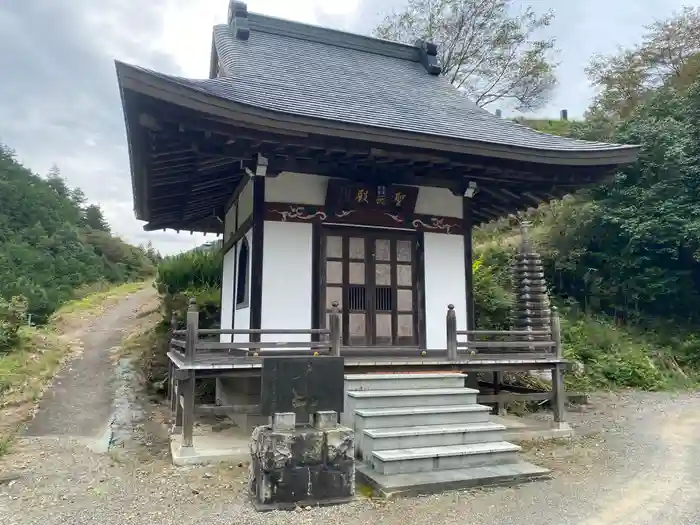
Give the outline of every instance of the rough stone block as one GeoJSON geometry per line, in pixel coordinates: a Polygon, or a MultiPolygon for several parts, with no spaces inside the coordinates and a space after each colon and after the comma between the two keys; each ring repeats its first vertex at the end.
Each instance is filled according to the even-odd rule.
{"type": "Polygon", "coordinates": [[[253,433],[251,441],[251,455],[253,459],[259,461],[263,469],[270,470],[285,468],[286,466],[313,465],[321,463],[323,459],[324,439],[323,433],[309,428],[300,428],[290,431],[276,431],[269,427],[257,427],[253,433]]]}
{"type": "Polygon", "coordinates": [[[332,465],[318,466],[310,469],[311,491],[311,496],[315,500],[320,501],[354,497],[355,493],[355,466],[353,460],[345,460],[332,465]]]}
{"type": "Polygon", "coordinates": [[[354,457],[354,431],[349,428],[340,426],[334,429],[329,429],[324,432],[325,436],[325,444],[328,463],[332,463],[338,461],[352,460],[354,457]]]}
{"type": "Polygon", "coordinates": [[[313,425],[316,429],[320,430],[333,429],[338,426],[338,413],[334,411],[317,411],[313,416],[313,425]]]}
{"type": "Polygon", "coordinates": [[[295,430],[296,425],[296,414],[293,412],[286,412],[282,413],[277,413],[273,414],[272,430],[276,432],[289,431],[295,430]]]}
{"type": "Polygon", "coordinates": [[[333,429],[321,430],[311,427],[298,427],[290,431],[276,431],[270,425],[255,428],[251,441],[250,489],[257,505],[286,505],[304,502],[306,504],[346,501],[355,496],[354,432],[350,429],[337,426],[333,429]]]}

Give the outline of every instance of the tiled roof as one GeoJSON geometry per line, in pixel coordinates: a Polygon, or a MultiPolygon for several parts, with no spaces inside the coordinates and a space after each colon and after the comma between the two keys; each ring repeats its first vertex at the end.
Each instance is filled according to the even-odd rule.
{"type": "Polygon", "coordinates": [[[221,77],[212,79],[196,80],[153,73],[171,81],[229,101],[298,116],[405,132],[430,135],[473,142],[517,147],[546,152],[607,153],[636,147],[578,140],[542,133],[512,121],[500,118],[477,106],[443,77],[430,74],[421,63],[419,48],[250,13],[249,17],[250,33],[248,40],[237,39],[230,25],[214,26],[214,46],[220,63],[221,77]]]}

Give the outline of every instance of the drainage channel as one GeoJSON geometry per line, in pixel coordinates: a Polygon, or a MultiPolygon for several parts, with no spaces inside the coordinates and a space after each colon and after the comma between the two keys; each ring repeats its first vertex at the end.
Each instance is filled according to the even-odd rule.
{"type": "Polygon", "coordinates": [[[135,386],[135,373],[132,358],[120,358],[116,365],[114,382],[115,388],[112,413],[104,430],[97,439],[88,444],[90,449],[99,453],[106,453],[116,448],[121,448],[132,438],[135,422],[141,420],[144,416],[144,411],[138,404],[135,386]]]}

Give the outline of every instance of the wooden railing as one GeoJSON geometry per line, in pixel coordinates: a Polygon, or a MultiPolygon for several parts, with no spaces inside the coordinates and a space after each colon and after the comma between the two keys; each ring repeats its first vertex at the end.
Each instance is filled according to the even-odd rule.
{"type": "Polygon", "coordinates": [[[446,319],[447,343],[447,354],[448,360],[457,360],[461,354],[475,355],[479,353],[498,354],[527,353],[550,354],[554,357],[561,358],[562,354],[559,314],[556,307],[552,307],[551,314],[551,329],[546,331],[522,330],[499,331],[495,330],[458,330],[454,305],[449,304],[446,319]]]}
{"type": "MultiPolygon", "coordinates": [[[[553,402],[555,422],[563,422],[564,402],[563,368],[559,318],[556,308],[551,309],[551,331],[528,331],[458,330],[454,305],[448,305],[446,320],[447,349],[367,348],[341,348],[341,313],[338,303],[334,302],[329,313],[329,327],[320,329],[203,329],[199,327],[199,314],[195,300],[190,298],[186,319],[186,330],[177,330],[172,322],[170,349],[181,357],[183,364],[177,364],[171,359],[169,366],[169,397],[176,427],[182,426],[183,447],[192,447],[195,410],[195,366],[198,356],[224,353],[233,360],[269,356],[336,356],[353,357],[370,355],[374,357],[420,357],[424,359],[438,359],[453,363],[478,354],[511,356],[515,353],[545,355],[559,359],[552,366],[552,391],[545,396],[553,402]],[[262,336],[293,335],[309,336],[309,341],[290,342],[284,341],[261,341],[262,336]],[[211,339],[223,335],[246,336],[247,341],[222,342],[211,339]]],[[[214,413],[257,413],[259,405],[240,406],[204,406],[199,409],[214,413]]],[[[540,399],[544,394],[537,393],[519,397],[540,399]]],[[[505,394],[495,393],[500,401],[506,400],[505,394]]]]}
{"type": "Polygon", "coordinates": [[[233,357],[298,356],[325,355],[340,356],[341,326],[340,310],[337,301],[333,303],[329,316],[329,327],[321,329],[205,329],[199,328],[199,315],[195,299],[190,299],[187,313],[185,330],[173,330],[170,345],[170,349],[181,354],[186,365],[194,363],[199,352],[224,352],[233,357]],[[289,335],[309,336],[310,341],[260,341],[262,336],[289,335]],[[232,342],[223,342],[211,339],[223,335],[231,335],[232,342]],[[245,336],[248,340],[236,341],[234,336],[245,336]],[[314,341],[314,335],[318,340],[314,341]]]}
{"type": "Polygon", "coordinates": [[[440,358],[454,361],[481,354],[509,356],[516,354],[532,354],[545,355],[558,358],[562,357],[559,316],[555,306],[551,312],[551,329],[546,331],[526,330],[458,330],[454,305],[448,305],[446,320],[446,349],[426,349],[389,347],[355,348],[341,347],[341,313],[338,303],[334,302],[329,313],[329,327],[318,329],[203,329],[199,327],[199,314],[195,300],[190,298],[185,330],[173,329],[169,348],[180,356],[185,364],[193,364],[201,354],[220,354],[236,358],[248,358],[272,356],[306,356],[319,355],[354,357],[411,357],[440,358]],[[276,335],[281,336],[308,336],[309,341],[261,341],[264,335],[267,340],[276,335]],[[218,341],[221,335],[231,336],[232,342],[218,341]],[[235,340],[237,336],[243,336],[245,340],[235,340]]]}

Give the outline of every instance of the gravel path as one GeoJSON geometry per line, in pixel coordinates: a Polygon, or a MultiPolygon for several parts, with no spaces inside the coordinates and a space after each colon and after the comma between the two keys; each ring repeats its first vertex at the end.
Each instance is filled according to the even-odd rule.
{"type": "Polygon", "coordinates": [[[484,524],[579,525],[695,525],[700,522],[700,495],[695,487],[700,469],[700,395],[628,393],[595,395],[586,411],[569,414],[581,437],[568,441],[526,447],[529,460],[553,468],[553,479],[507,488],[494,488],[399,500],[386,503],[362,499],[346,506],[261,514],[253,512],[244,495],[247,469],[242,464],[205,468],[174,468],[165,455],[167,436],[156,412],[136,422],[133,443],[99,454],[85,446],[85,436],[106,423],[104,405],[97,414],[82,414],[80,399],[90,395],[109,400],[109,373],[99,373],[93,366],[109,366],[104,360],[89,361],[88,352],[105,353],[121,336],[119,331],[134,322],[134,307],[145,296],[138,296],[107,312],[102,320],[84,334],[85,351],[81,360],[73,362],[61,381],[62,385],[75,384],[74,389],[62,388],[42,403],[42,410],[56,409],[69,422],[43,415],[49,423],[36,423],[29,428],[46,428],[42,436],[25,436],[10,455],[0,459],[0,472],[18,472],[18,479],[0,484],[0,521],[3,525],[28,524],[163,525],[186,523],[265,525],[333,523],[352,525],[379,523],[386,525],[484,524]],[[70,374],[85,374],[83,388],[70,374]]]}
{"type": "Polygon", "coordinates": [[[114,351],[138,321],[138,313],[142,305],[154,297],[154,289],[146,289],[130,296],[109,308],[82,333],[73,334],[79,338],[82,350],[76,358],[70,361],[54,379],[52,386],[42,399],[35,417],[29,425],[26,434],[30,436],[40,436],[59,435],[99,439],[105,431],[113,410],[114,392],[114,351]]]}

